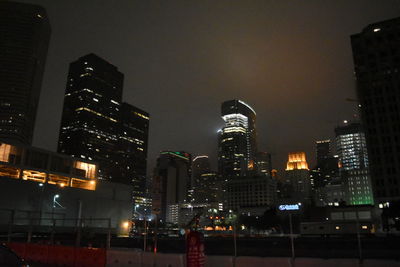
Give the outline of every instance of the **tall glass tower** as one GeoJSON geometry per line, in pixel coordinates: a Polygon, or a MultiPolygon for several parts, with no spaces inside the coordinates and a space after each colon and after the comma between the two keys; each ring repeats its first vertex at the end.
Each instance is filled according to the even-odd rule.
{"type": "Polygon", "coordinates": [[[6,1],[0,1],[0,138],[1,140],[30,145],[32,142],[34,127],[36,116],[45,64],[51,31],[49,21],[45,9],[40,6],[36,5],[6,1]]]}
{"type": "Polygon", "coordinates": [[[364,132],[360,123],[352,123],[339,127],[335,128],[337,150],[339,158],[339,164],[346,190],[348,204],[353,205],[374,204],[371,182],[368,166],[368,157],[364,132]]]}
{"type": "Polygon", "coordinates": [[[367,26],[359,33],[351,36],[355,75],[357,82],[357,93],[361,115],[366,137],[369,156],[371,176],[373,183],[374,197],[377,202],[384,203],[395,200],[400,200],[400,94],[400,54],[399,50],[400,44],[400,16],[390,20],[374,23],[367,26]]]}
{"type": "Polygon", "coordinates": [[[255,159],[257,151],[256,132],[256,127],[255,123],[256,119],[256,113],[252,107],[240,100],[232,100],[222,103],[221,112],[222,118],[226,125],[219,131],[219,149],[218,153],[219,165],[219,173],[224,177],[248,176],[248,171],[252,171],[255,167],[255,159]]]}
{"type": "Polygon", "coordinates": [[[58,144],[58,152],[89,160],[99,162],[99,179],[133,185],[134,196],[142,195],[145,191],[146,181],[147,146],[148,142],[149,113],[122,101],[123,74],[113,65],[93,54],[89,54],[70,64],[68,79],[64,100],[64,104],[58,144]]]}

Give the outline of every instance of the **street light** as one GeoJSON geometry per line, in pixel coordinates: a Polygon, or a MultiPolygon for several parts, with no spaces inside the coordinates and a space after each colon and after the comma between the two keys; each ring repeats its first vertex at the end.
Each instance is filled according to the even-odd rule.
{"type": "Polygon", "coordinates": [[[55,196],[54,194],[53,201],[53,208],[55,208],[55,204],[57,203],[57,198],[61,197],[58,195],[60,194],[56,194],[55,196]]]}

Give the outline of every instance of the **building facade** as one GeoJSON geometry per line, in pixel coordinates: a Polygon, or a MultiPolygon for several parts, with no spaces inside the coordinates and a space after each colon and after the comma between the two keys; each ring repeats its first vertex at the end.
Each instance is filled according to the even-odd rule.
{"type": "Polygon", "coordinates": [[[316,153],[317,165],[319,165],[323,163],[325,159],[329,158],[332,156],[331,153],[331,142],[328,138],[327,140],[317,140],[316,143],[316,153]]]}
{"type": "Polygon", "coordinates": [[[22,181],[31,181],[36,182],[39,186],[54,185],[64,188],[70,187],[88,190],[96,190],[98,174],[98,168],[97,164],[90,161],[64,155],[25,145],[15,144],[0,142],[0,178],[10,178],[22,181]]]}
{"type": "Polygon", "coordinates": [[[123,74],[114,66],[103,59],[93,54],[89,54],[80,58],[70,65],[65,96],[59,137],[58,152],[89,160],[99,162],[99,179],[132,185],[135,197],[143,197],[146,189],[146,174],[147,152],[149,120],[149,114],[142,110],[129,104],[122,102],[123,74]]]}
{"type": "Polygon", "coordinates": [[[266,152],[257,152],[256,155],[255,162],[255,166],[257,175],[261,175],[272,176],[272,167],[271,154],[266,152]]]}
{"type": "Polygon", "coordinates": [[[400,85],[400,55],[398,49],[400,42],[398,36],[400,32],[400,18],[393,19],[368,25],[359,33],[351,36],[351,41],[356,79],[357,79],[357,91],[361,112],[361,116],[365,129],[370,165],[371,177],[373,182],[374,196],[378,202],[383,202],[400,199],[400,93],[398,89],[400,85]]]}
{"type": "Polygon", "coordinates": [[[0,49],[0,139],[6,141],[17,143],[30,145],[32,141],[34,128],[42,81],[51,31],[49,21],[45,9],[40,6],[36,5],[6,1],[0,1],[0,49]]]}
{"type": "Polygon", "coordinates": [[[249,171],[253,171],[255,168],[255,158],[257,150],[256,118],[256,114],[253,108],[241,100],[232,100],[222,103],[221,110],[222,119],[224,120],[225,126],[220,130],[219,135],[218,160],[219,168],[219,173],[224,177],[232,177],[247,176],[249,171]]]}
{"type": "Polygon", "coordinates": [[[347,197],[347,204],[352,205],[374,204],[370,175],[368,167],[368,157],[365,136],[362,127],[360,123],[352,123],[335,128],[336,140],[336,145],[340,163],[341,175],[346,189],[347,197]]]}
{"type": "Polygon", "coordinates": [[[161,220],[166,220],[172,216],[171,212],[173,212],[177,210],[180,204],[188,203],[188,193],[191,175],[191,155],[188,153],[180,151],[179,152],[173,151],[162,151],[157,161],[157,165],[154,170],[152,190],[152,196],[153,206],[152,204],[153,214],[157,215],[161,220]]]}
{"type": "Polygon", "coordinates": [[[230,209],[237,210],[241,208],[248,207],[272,206],[276,201],[276,193],[277,189],[276,180],[269,176],[261,175],[263,176],[243,177],[230,180],[225,184],[226,188],[225,199],[225,208],[230,209]]]}
{"type": "Polygon", "coordinates": [[[286,193],[285,192],[286,197],[295,202],[309,202],[311,199],[311,186],[310,175],[307,161],[305,152],[293,152],[288,154],[288,159],[287,166],[285,172],[284,185],[286,193]]]}

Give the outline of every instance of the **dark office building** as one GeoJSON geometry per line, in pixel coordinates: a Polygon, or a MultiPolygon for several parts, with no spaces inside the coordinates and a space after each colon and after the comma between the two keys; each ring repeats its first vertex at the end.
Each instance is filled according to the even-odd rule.
{"type": "Polygon", "coordinates": [[[255,162],[257,175],[262,176],[260,175],[265,175],[271,177],[272,168],[271,155],[270,153],[264,152],[257,152],[256,155],[255,162]]]}
{"type": "Polygon", "coordinates": [[[320,140],[316,141],[316,149],[317,165],[319,165],[323,163],[326,159],[331,157],[331,150],[330,141],[329,139],[327,140],[320,140]]]}
{"type": "Polygon", "coordinates": [[[145,191],[146,179],[147,146],[148,140],[149,114],[131,105],[122,102],[123,74],[113,65],[93,54],[89,54],[73,62],[70,66],[64,103],[58,148],[59,152],[94,161],[99,162],[99,179],[134,185],[134,193],[141,194],[145,191]]]}
{"type": "Polygon", "coordinates": [[[45,9],[40,6],[28,4],[5,1],[0,1],[0,139],[23,144],[31,144],[32,142],[35,121],[40,94],[41,87],[51,30],[45,9]]]}
{"type": "Polygon", "coordinates": [[[225,125],[219,133],[219,145],[218,149],[219,173],[224,177],[232,177],[247,176],[249,172],[255,170],[255,159],[257,148],[256,137],[257,137],[255,125],[256,115],[254,109],[244,102],[240,100],[231,100],[222,103],[221,112],[225,125]]]}
{"type": "Polygon", "coordinates": [[[117,150],[122,181],[123,183],[128,176],[134,187],[134,195],[140,195],[146,188],[147,151],[148,145],[149,115],[148,113],[138,108],[126,103],[121,103],[119,121],[120,129],[118,139],[118,148],[117,150]]]}
{"type": "Polygon", "coordinates": [[[368,25],[361,33],[351,36],[351,40],[357,85],[357,90],[365,132],[369,157],[369,165],[375,199],[377,203],[400,199],[400,86],[400,18],[393,19],[368,25]]]}
{"type": "Polygon", "coordinates": [[[157,164],[154,170],[152,190],[153,213],[158,215],[160,219],[165,221],[167,217],[171,217],[171,208],[173,209],[178,204],[184,204],[188,199],[188,192],[191,174],[191,154],[181,151],[178,152],[174,151],[163,151],[157,160],[157,164]]]}

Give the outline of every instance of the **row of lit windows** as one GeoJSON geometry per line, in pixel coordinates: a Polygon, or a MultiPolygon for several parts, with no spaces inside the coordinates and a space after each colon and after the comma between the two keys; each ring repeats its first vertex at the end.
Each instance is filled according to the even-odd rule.
{"type": "Polygon", "coordinates": [[[80,107],[80,108],[75,109],[75,111],[83,111],[81,110],[87,111],[98,116],[102,117],[114,122],[116,122],[118,121],[110,117],[104,115],[88,108],[84,107],[80,107]]]}

